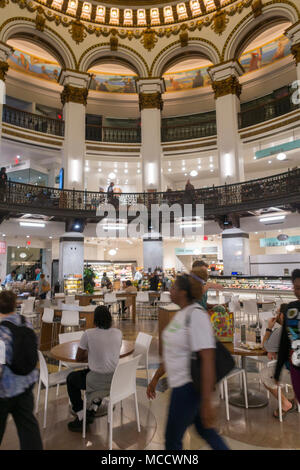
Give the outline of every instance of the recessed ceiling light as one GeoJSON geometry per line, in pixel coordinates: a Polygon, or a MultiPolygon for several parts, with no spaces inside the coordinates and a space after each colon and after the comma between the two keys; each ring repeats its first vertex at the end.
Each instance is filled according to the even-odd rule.
{"type": "Polygon", "coordinates": [[[108,177],[111,179],[114,179],[116,175],[114,174],[116,173],[113,172],[109,173],[108,177]]]}
{"type": "Polygon", "coordinates": [[[138,168],[137,173],[140,174],[141,170],[139,169],[138,168]]]}
{"type": "Polygon", "coordinates": [[[199,171],[201,168],[201,166],[199,164],[198,167],[199,171]]]}
{"type": "Polygon", "coordinates": [[[172,172],[172,169],[170,168],[167,169],[169,170],[167,171],[172,172]]]}
{"type": "Polygon", "coordinates": [[[198,174],[199,173],[195,170],[193,170],[190,172],[190,176],[193,177],[197,176],[198,174]]]}
{"type": "Polygon", "coordinates": [[[187,176],[187,173],[185,173],[185,176],[187,176]]]}
{"type": "Polygon", "coordinates": [[[98,172],[102,172],[102,169],[100,168],[99,167],[98,172]]]}
{"type": "Polygon", "coordinates": [[[214,166],[211,162],[209,166],[211,167],[209,168],[211,168],[215,167],[214,166]]]}
{"type": "Polygon", "coordinates": [[[211,169],[210,172],[214,172],[214,169],[211,169]]]}
{"type": "Polygon", "coordinates": [[[184,167],[182,167],[182,171],[185,171],[187,169],[184,167]]]}
{"type": "Polygon", "coordinates": [[[27,234],[26,238],[30,238],[29,234],[28,236],[27,234]]]}
{"type": "Polygon", "coordinates": [[[20,226],[29,227],[39,227],[43,228],[45,227],[45,223],[41,223],[29,222],[19,222],[20,226]]]}
{"type": "Polygon", "coordinates": [[[269,159],[268,164],[271,164],[273,162],[270,160],[269,159]]]}
{"type": "Polygon", "coordinates": [[[49,235],[49,239],[52,239],[54,237],[50,236],[49,235]]]}
{"type": "Polygon", "coordinates": [[[128,170],[127,167],[124,171],[124,173],[126,173],[127,175],[128,171],[128,170]]]}
{"type": "Polygon", "coordinates": [[[276,216],[264,217],[259,219],[260,222],[271,222],[280,220],[284,220],[286,216],[284,215],[279,215],[281,216],[276,216]]]}
{"type": "Polygon", "coordinates": [[[282,161],[286,159],[286,154],[282,152],[278,154],[276,158],[278,158],[276,159],[282,161]]]}

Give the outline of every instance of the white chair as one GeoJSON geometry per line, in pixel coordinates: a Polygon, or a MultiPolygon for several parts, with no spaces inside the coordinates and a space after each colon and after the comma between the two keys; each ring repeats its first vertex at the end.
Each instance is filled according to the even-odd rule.
{"type": "Polygon", "coordinates": [[[171,301],[170,292],[165,291],[167,292],[162,292],[160,296],[160,300],[159,300],[158,304],[166,304],[171,303],[171,301]]]}
{"type": "Polygon", "coordinates": [[[26,300],[22,303],[20,313],[23,316],[28,320],[31,321],[34,328],[38,328],[40,325],[40,314],[35,312],[34,313],[34,308],[35,298],[32,300],[26,300]]]}
{"type": "MultiPolygon", "coordinates": [[[[81,331],[72,332],[68,333],[63,333],[59,334],[59,344],[61,344],[67,342],[80,340],[83,334],[83,333],[82,329],[81,331]]],[[[59,361],[59,366],[58,371],[60,372],[63,366],[69,369],[87,368],[87,363],[72,363],[61,361],[59,361]]],[[[56,396],[58,396],[59,392],[59,385],[58,383],[56,392],[56,396]]]]}
{"type": "Polygon", "coordinates": [[[138,368],[141,369],[146,369],[147,379],[147,383],[149,384],[148,362],[148,357],[150,346],[152,340],[152,336],[141,332],[139,332],[135,342],[134,352],[133,353],[133,357],[135,357],[139,355],[141,356],[138,368]]]}
{"type": "MultiPolygon", "coordinates": [[[[122,407],[122,400],[134,394],[135,402],[136,416],[138,432],[140,432],[140,425],[136,386],[136,372],[140,358],[140,356],[137,356],[132,359],[125,362],[120,362],[117,367],[114,373],[111,385],[110,392],[108,399],[108,411],[109,435],[109,450],[112,450],[113,417],[113,408],[116,403],[121,402],[122,407]]],[[[86,394],[84,391],[83,422],[83,432],[82,437],[86,438],[86,409],[87,405],[86,394]]]]}
{"type": "Polygon", "coordinates": [[[144,315],[144,311],[150,313],[153,309],[154,308],[150,305],[150,301],[149,292],[144,292],[140,291],[142,292],[137,292],[136,301],[136,303],[137,313],[140,318],[148,318],[148,315],[144,315]]]}
{"type": "MultiPolygon", "coordinates": [[[[278,401],[279,417],[279,421],[282,422],[282,409],[281,392],[282,388],[285,388],[286,393],[288,393],[288,389],[289,387],[293,389],[292,385],[288,384],[279,384],[277,387],[278,397],[278,401]]],[[[277,364],[277,360],[274,360],[269,362],[265,365],[268,367],[272,367],[277,364]]],[[[297,405],[298,413],[300,413],[300,405],[297,401],[297,405]]],[[[270,397],[270,393],[267,389],[267,394],[268,400],[270,397]]]]}
{"type": "Polygon", "coordinates": [[[75,304],[75,295],[69,295],[65,296],[65,303],[68,304],[75,304]]]}
{"type": "Polygon", "coordinates": [[[69,327],[73,328],[78,327],[79,329],[79,312],[75,310],[62,310],[62,313],[59,332],[61,332],[61,328],[64,327],[64,328],[69,327]]]}
{"type": "MultiPolygon", "coordinates": [[[[119,304],[119,302],[118,300],[115,292],[110,292],[112,293],[105,293],[104,296],[104,305],[108,307],[110,309],[111,306],[112,308],[112,309],[119,304]]],[[[119,317],[120,315],[120,307],[119,305],[118,312],[119,317]]]]}
{"type": "Polygon", "coordinates": [[[246,409],[248,409],[248,397],[247,386],[245,370],[240,368],[236,368],[231,372],[222,380],[220,384],[221,398],[223,399],[225,395],[226,418],[228,422],[230,420],[229,409],[228,385],[228,380],[234,377],[239,376],[243,381],[244,396],[246,409]],[[223,392],[224,389],[224,394],[223,392]]]}
{"type": "Polygon", "coordinates": [[[57,322],[54,321],[54,309],[52,308],[47,307],[45,308],[44,308],[42,317],[41,319],[42,323],[52,324],[51,344],[51,348],[53,347],[55,336],[56,330],[57,329],[53,327],[57,325],[57,322]]]}
{"type": "Polygon", "coordinates": [[[55,293],[54,298],[57,299],[63,299],[65,298],[65,294],[63,293],[55,293]]]}
{"type": "Polygon", "coordinates": [[[47,428],[46,427],[48,396],[49,387],[59,384],[64,384],[69,373],[68,369],[55,373],[49,374],[46,362],[44,357],[40,350],[38,352],[40,371],[38,389],[35,412],[36,414],[38,411],[39,402],[40,398],[41,384],[43,383],[46,389],[45,393],[44,416],[43,424],[43,428],[47,428]]]}

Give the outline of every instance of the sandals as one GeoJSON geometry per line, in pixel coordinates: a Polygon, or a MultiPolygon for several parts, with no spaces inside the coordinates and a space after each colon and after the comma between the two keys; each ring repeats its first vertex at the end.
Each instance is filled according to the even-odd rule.
{"type": "MultiPolygon", "coordinates": [[[[297,407],[294,400],[291,400],[292,406],[289,410],[286,411],[282,410],[282,418],[283,418],[288,414],[295,411],[297,407]]],[[[279,419],[279,408],[277,408],[273,413],[273,417],[276,417],[274,418],[279,419]]]]}

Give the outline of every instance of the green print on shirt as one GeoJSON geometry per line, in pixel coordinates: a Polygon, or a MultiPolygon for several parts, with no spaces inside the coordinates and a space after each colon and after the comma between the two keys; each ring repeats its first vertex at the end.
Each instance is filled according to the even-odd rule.
{"type": "Polygon", "coordinates": [[[168,327],[167,331],[172,333],[177,331],[181,329],[182,327],[182,325],[178,323],[175,322],[173,323],[168,327]]]}

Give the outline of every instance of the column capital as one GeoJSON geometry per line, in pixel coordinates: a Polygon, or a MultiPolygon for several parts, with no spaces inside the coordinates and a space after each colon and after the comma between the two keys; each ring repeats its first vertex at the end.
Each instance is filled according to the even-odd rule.
{"type": "Polygon", "coordinates": [[[1,41],[0,42],[0,61],[7,61],[8,57],[14,52],[14,49],[12,47],[1,41]]]}
{"type": "Polygon", "coordinates": [[[139,105],[140,111],[144,110],[145,109],[157,109],[162,110],[163,108],[163,101],[160,92],[149,93],[141,92],[139,94],[139,105]]]}
{"type": "Polygon", "coordinates": [[[9,66],[7,62],[5,61],[0,61],[0,80],[4,82],[6,77],[7,71],[8,73],[9,66]]]}
{"type": "Polygon", "coordinates": [[[212,86],[215,93],[215,99],[230,94],[235,94],[239,99],[241,92],[242,88],[239,82],[239,78],[244,72],[244,70],[240,63],[236,60],[231,60],[211,67],[207,70],[212,81],[212,86]]]}
{"type": "Polygon", "coordinates": [[[292,46],[300,43],[300,21],[298,21],[298,22],[292,25],[288,28],[286,29],[284,33],[287,38],[291,41],[292,46]]]}
{"type": "Polygon", "coordinates": [[[87,105],[88,90],[91,77],[88,73],[80,73],[75,71],[69,70],[62,70],[59,79],[59,84],[63,86],[64,88],[61,94],[61,100],[63,105],[69,102],[79,103],[80,104],[87,105]]]}
{"type": "Polygon", "coordinates": [[[158,92],[161,94],[165,92],[166,90],[165,83],[164,79],[160,78],[142,78],[136,80],[136,84],[138,93],[153,93],[158,92]]]}

